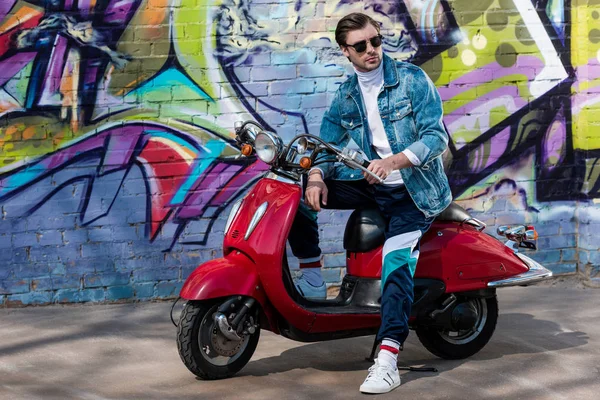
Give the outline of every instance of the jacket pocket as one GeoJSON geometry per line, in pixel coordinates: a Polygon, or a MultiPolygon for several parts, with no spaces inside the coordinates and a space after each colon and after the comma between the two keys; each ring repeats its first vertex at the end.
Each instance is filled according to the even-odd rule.
{"type": "Polygon", "coordinates": [[[362,126],[362,118],[359,116],[342,116],[341,120],[341,124],[344,129],[351,130],[355,129],[358,127],[362,126]]]}
{"type": "Polygon", "coordinates": [[[392,109],[389,117],[392,122],[401,120],[412,112],[412,108],[411,105],[410,100],[403,100],[395,105],[392,109]]]}
{"type": "Polygon", "coordinates": [[[404,100],[397,103],[390,109],[389,118],[396,140],[401,147],[400,151],[417,140],[416,126],[412,117],[412,108],[410,100],[404,100]]]}

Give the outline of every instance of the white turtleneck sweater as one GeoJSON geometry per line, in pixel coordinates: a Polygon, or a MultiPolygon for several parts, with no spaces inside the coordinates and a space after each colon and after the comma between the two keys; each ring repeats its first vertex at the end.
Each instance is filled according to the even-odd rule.
{"type": "MultiPolygon", "coordinates": [[[[379,111],[377,99],[382,87],[384,83],[383,62],[381,62],[379,67],[375,70],[367,72],[361,72],[355,69],[366,110],[368,123],[370,130],[371,143],[379,156],[383,159],[393,155],[382,121],[379,111]]],[[[404,184],[399,170],[393,170],[383,183],[389,185],[395,185],[404,184]]],[[[406,149],[402,152],[408,158],[411,163],[417,166],[421,164],[420,159],[411,151],[406,149]]]]}

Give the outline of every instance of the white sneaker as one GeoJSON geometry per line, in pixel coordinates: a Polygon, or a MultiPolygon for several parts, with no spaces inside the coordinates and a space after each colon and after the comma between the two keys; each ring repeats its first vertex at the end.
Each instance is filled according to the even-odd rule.
{"type": "Polygon", "coordinates": [[[363,393],[374,394],[380,394],[389,392],[401,385],[401,381],[398,369],[396,369],[386,364],[379,364],[378,359],[375,359],[375,364],[368,369],[369,373],[359,390],[363,393]]]}
{"type": "Polygon", "coordinates": [[[303,297],[309,300],[326,300],[327,296],[327,290],[326,286],[324,282],[319,286],[314,286],[305,279],[303,275],[300,275],[294,282],[297,289],[303,297]]]}

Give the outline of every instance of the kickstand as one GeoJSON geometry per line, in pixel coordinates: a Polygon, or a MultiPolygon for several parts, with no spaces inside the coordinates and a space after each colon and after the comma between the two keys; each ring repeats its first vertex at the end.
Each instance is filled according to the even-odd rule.
{"type": "Polygon", "coordinates": [[[379,343],[376,337],[373,344],[372,350],[369,356],[365,358],[365,360],[370,362],[374,362],[375,354],[379,343]]]}

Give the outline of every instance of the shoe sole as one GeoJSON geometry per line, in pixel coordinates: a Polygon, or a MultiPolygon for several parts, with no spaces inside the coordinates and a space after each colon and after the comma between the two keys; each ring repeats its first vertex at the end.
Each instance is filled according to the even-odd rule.
{"type": "Polygon", "coordinates": [[[361,393],[366,394],[382,394],[390,392],[401,385],[401,382],[397,382],[397,383],[393,385],[388,388],[386,388],[379,390],[374,389],[370,390],[361,388],[359,389],[361,393]]]}

